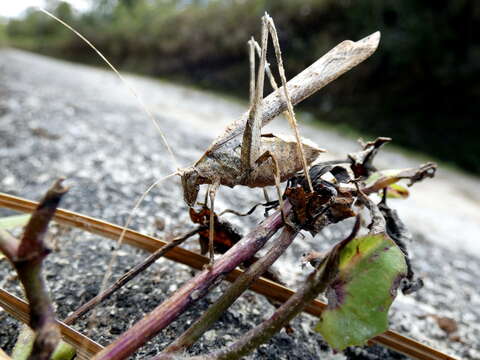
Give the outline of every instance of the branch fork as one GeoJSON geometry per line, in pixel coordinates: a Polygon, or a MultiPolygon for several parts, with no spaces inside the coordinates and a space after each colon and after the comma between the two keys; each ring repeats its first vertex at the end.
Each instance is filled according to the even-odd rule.
{"type": "Polygon", "coordinates": [[[43,279],[42,272],[43,260],[51,251],[50,247],[45,243],[45,235],[51,220],[61,199],[68,189],[62,185],[63,179],[58,179],[48,191],[32,215],[20,240],[17,239],[5,231],[0,231],[0,249],[7,257],[13,265],[24,288],[26,297],[30,307],[30,315],[29,326],[35,331],[35,339],[29,359],[48,360],[60,340],[60,332],[56,323],[54,311],[43,279]]]}

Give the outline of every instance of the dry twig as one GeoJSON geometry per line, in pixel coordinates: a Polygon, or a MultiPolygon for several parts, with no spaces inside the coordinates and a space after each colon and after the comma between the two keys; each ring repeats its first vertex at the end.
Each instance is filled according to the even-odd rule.
{"type": "Polygon", "coordinates": [[[64,320],[64,324],[70,325],[74,323],[77,319],[86,313],[98,304],[111,296],[115,292],[150,266],[157,260],[169,251],[179,245],[192,236],[198,233],[203,228],[199,227],[184,235],[176,238],[164,245],[149,256],[145,260],[134,267],[126,273],[110,287],[90,300],[75,311],[64,320]]]}
{"type": "MultiPolygon", "coordinates": [[[[370,340],[370,343],[376,343],[399,352],[416,359],[427,360],[455,360],[452,357],[438,350],[389,329],[384,333],[370,340]]],[[[75,227],[91,233],[97,234],[110,239],[117,240],[122,231],[123,227],[81,214],[62,209],[58,209],[54,216],[56,222],[75,227]]],[[[274,282],[261,278],[252,283],[251,290],[277,301],[284,302],[294,295],[294,291],[274,282]]],[[[164,256],[172,260],[189,266],[196,269],[202,269],[204,264],[208,263],[208,258],[181,248],[174,248],[164,256]]],[[[140,233],[133,230],[127,229],[125,236],[125,243],[152,252],[164,245],[164,241],[140,233]]],[[[12,210],[29,213],[33,212],[39,203],[0,192],[0,207],[8,208],[12,210]]],[[[315,299],[303,309],[306,313],[319,317],[326,305],[322,301],[315,299]]],[[[243,271],[236,269],[226,276],[226,280],[233,282],[243,271]]],[[[7,307],[16,308],[18,304],[5,301],[1,307],[7,307]]]]}
{"type": "Polygon", "coordinates": [[[239,296],[259,277],[281,256],[295,238],[298,232],[290,227],[285,227],[281,235],[272,245],[269,251],[246,270],[222,295],[189,329],[181,335],[160,356],[155,358],[155,360],[165,360],[170,358],[169,353],[180,351],[185,348],[190,346],[206,331],[213,325],[239,296]]]}
{"type": "Polygon", "coordinates": [[[42,265],[45,258],[51,251],[44,239],[49,224],[62,197],[68,189],[62,186],[62,179],[56,181],[49,190],[32,215],[27,225],[20,241],[5,232],[0,232],[0,248],[12,263],[23,286],[30,308],[30,314],[29,325],[35,333],[35,339],[29,359],[48,360],[60,340],[60,333],[57,326],[52,305],[42,277],[42,265]]]}

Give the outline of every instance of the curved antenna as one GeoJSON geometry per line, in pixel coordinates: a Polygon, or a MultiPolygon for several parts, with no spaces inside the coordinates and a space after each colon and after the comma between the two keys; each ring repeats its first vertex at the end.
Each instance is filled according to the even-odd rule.
{"type": "MultiPolygon", "coordinates": [[[[113,271],[113,267],[115,263],[118,256],[118,251],[119,251],[126,233],[135,213],[147,195],[158,185],[165,180],[169,179],[173,176],[178,175],[178,170],[177,172],[172,173],[157,180],[149,186],[145,192],[138,198],[133,208],[130,210],[128,218],[117,241],[117,245],[112,254],[105,273],[102,280],[98,294],[103,293],[106,289],[111,276],[113,271]]],[[[96,318],[97,307],[95,307],[90,315],[89,314],[88,320],[87,331],[91,330],[93,324],[92,319],[96,318]]]]}
{"type": "Polygon", "coordinates": [[[130,92],[137,100],[141,108],[147,115],[155,126],[161,137],[175,165],[175,168],[179,168],[179,166],[175,156],[158,122],[151,111],[148,108],[142,99],[134,89],[134,88],[129,85],[125,79],[120,73],[99,50],[86,38],[71,26],[48,11],[40,7],[38,9],[45,14],[58,22],[74,33],[76,35],[98,54],[100,57],[110,68],[118,77],[127,88],[130,92]]]}

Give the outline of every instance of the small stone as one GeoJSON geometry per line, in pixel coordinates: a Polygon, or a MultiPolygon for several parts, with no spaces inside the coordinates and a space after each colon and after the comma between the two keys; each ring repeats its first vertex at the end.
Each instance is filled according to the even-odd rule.
{"type": "Polygon", "coordinates": [[[454,319],[447,317],[436,317],[436,320],[438,325],[445,333],[450,334],[457,331],[458,327],[457,323],[454,319]]]}
{"type": "Polygon", "coordinates": [[[2,181],[2,184],[7,187],[12,186],[15,184],[15,178],[11,175],[6,175],[2,181]]]}
{"type": "Polygon", "coordinates": [[[156,217],[155,221],[155,225],[157,229],[157,230],[162,231],[165,229],[165,219],[161,217],[156,217]]]}
{"type": "Polygon", "coordinates": [[[191,299],[195,301],[196,300],[200,297],[201,292],[198,290],[194,290],[191,294],[191,296],[190,294],[191,299]]]}
{"type": "Polygon", "coordinates": [[[110,330],[110,333],[113,335],[118,335],[122,333],[122,329],[119,327],[115,325],[113,325],[110,330]]]}
{"type": "Polygon", "coordinates": [[[204,333],[204,337],[206,341],[212,342],[217,338],[217,334],[215,330],[210,330],[204,333]]]}
{"type": "Polygon", "coordinates": [[[122,257],[128,256],[129,254],[128,252],[123,250],[119,250],[118,252],[117,250],[117,256],[122,257]]]}

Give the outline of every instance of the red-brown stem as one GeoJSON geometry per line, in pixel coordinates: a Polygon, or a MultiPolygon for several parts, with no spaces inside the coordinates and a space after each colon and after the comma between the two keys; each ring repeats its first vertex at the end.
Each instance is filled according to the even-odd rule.
{"type": "Polygon", "coordinates": [[[58,206],[61,199],[68,189],[62,186],[62,179],[56,181],[39,204],[29,221],[22,236],[17,255],[17,259],[25,261],[34,258],[39,257],[43,258],[50,251],[43,241],[50,221],[53,217],[55,211],[58,206]]]}
{"type": "Polygon", "coordinates": [[[248,268],[222,295],[191,327],[181,335],[158,356],[151,360],[165,360],[173,358],[171,353],[180,351],[192,345],[203,333],[209,329],[228,308],[250,285],[254,281],[264,273],[284,252],[296,237],[298,231],[286,226],[279,237],[271,246],[270,250],[263,256],[248,268]]]}
{"type": "Polygon", "coordinates": [[[323,292],[337,274],[339,255],[342,248],[356,236],[360,227],[360,217],[357,217],[353,230],[349,236],[334,246],[324,260],[319,264],[319,268],[310,274],[304,284],[298,291],[276,310],[271,317],[249,331],[233,344],[221,350],[205,355],[191,357],[190,360],[234,360],[239,359],[246,355],[267,341],[279,331],[284,325],[290,321],[300,312],[304,309],[307,304],[317,297],[319,293],[323,292]]]}
{"type": "Polygon", "coordinates": [[[42,259],[32,259],[32,260],[16,262],[14,265],[16,269],[18,276],[24,287],[26,297],[30,307],[30,326],[35,332],[35,342],[29,359],[48,359],[60,340],[60,334],[55,321],[55,315],[51,304],[49,295],[45,287],[42,274],[42,259]]]}
{"type": "Polygon", "coordinates": [[[220,351],[202,356],[189,358],[192,360],[233,359],[239,359],[251,352],[261,344],[267,341],[280,330],[287,323],[305,307],[308,302],[312,300],[321,292],[325,289],[328,284],[328,279],[323,276],[324,272],[313,272],[309,277],[305,285],[283,304],[275,312],[269,319],[248,332],[239,340],[227,348],[220,351]]]}
{"type": "Polygon", "coordinates": [[[42,267],[43,261],[50,251],[44,240],[48,226],[62,197],[68,189],[61,185],[62,178],[51,187],[32,215],[28,223],[16,250],[13,242],[14,241],[3,233],[1,243],[9,246],[2,246],[3,250],[7,250],[6,254],[13,265],[24,288],[30,309],[30,316],[29,325],[35,333],[35,340],[29,359],[48,360],[60,339],[60,333],[56,323],[54,311],[42,277],[42,267]]]}
{"type": "Polygon", "coordinates": [[[7,258],[11,260],[16,258],[20,241],[14,237],[8,232],[4,230],[0,229],[0,252],[4,254],[7,258]]]}
{"type": "Polygon", "coordinates": [[[170,250],[179,245],[186,240],[200,231],[203,228],[197,228],[184,235],[174,239],[157,250],[140,263],[127,272],[110,287],[84,304],[76,310],[64,320],[64,324],[70,325],[74,323],[77,319],[86,313],[98,304],[111,296],[115,292],[150,266],[157,260],[170,250]]]}
{"type": "MultiPolygon", "coordinates": [[[[94,360],[117,360],[126,358],[172,322],[191,305],[202,297],[226,275],[240,264],[254,255],[279,228],[283,226],[282,214],[278,210],[248,234],[228,251],[209,269],[204,270],[178,290],[174,294],[123,334],[96,356],[94,360]]],[[[284,205],[284,213],[287,214],[291,209],[291,205],[287,200],[284,205]]]]}

